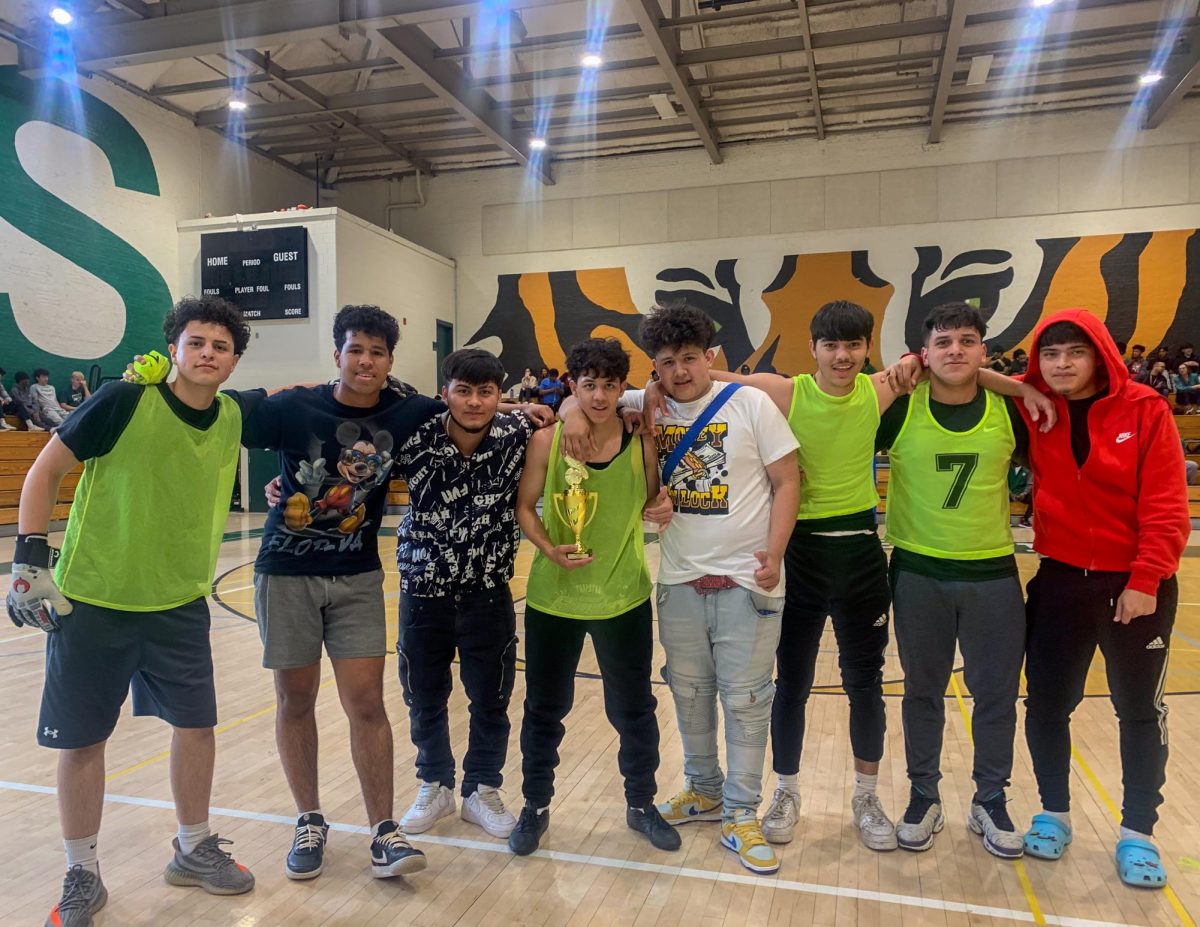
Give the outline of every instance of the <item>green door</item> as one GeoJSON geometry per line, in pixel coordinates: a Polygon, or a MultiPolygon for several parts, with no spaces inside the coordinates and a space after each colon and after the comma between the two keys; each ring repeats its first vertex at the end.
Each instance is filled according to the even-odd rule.
{"type": "Polygon", "coordinates": [[[454,351],[454,329],[452,324],[437,319],[436,324],[436,340],[433,345],[436,353],[437,375],[437,383],[439,392],[445,384],[445,380],[442,374],[442,365],[445,358],[454,351]]]}

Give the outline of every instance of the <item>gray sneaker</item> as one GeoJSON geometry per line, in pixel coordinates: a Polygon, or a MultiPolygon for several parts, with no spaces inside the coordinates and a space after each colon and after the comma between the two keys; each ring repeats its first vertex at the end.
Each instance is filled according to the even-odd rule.
{"type": "Polygon", "coordinates": [[[968,824],[972,831],[981,836],[984,847],[992,854],[1002,858],[1011,859],[1020,858],[1024,853],[1024,835],[1016,830],[1006,810],[1007,800],[1002,790],[983,802],[972,801],[968,824]]]}
{"type": "Polygon", "coordinates": [[[172,844],[175,850],[174,858],[164,871],[164,877],[170,885],[200,887],[209,893],[220,895],[235,895],[249,892],[255,885],[254,877],[247,868],[235,862],[230,854],[220,849],[221,845],[233,844],[231,840],[221,839],[214,833],[200,843],[191,854],[183,854],[177,839],[173,839],[172,844]]]}
{"type": "Polygon", "coordinates": [[[896,836],[899,847],[916,852],[925,851],[932,847],[934,838],[944,827],[944,819],[940,802],[937,798],[925,794],[914,786],[911,791],[910,802],[903,819],[896,825],[896,836]]]}
{"type": "Polygon", "coordinates": [[[63,884],[63,891],[60,901],[51,911],[45,922],[45,927],[92,927],[94,914],[103,908],[107,900],[108,894],[99,875],[94,873],[80,865],[76,865],[67,871],[63,884]]]}
{"type": "Polygon", "coordinates": [[[876,793],[860,793],[852,797],[852,809],[855,825],[859,830],[861,839],[864,845],[871,849],[879,851],[887,851],[896,849],[898,845],[895,827],[883,809],[876,793]]]}
{"type": "Polygon", "coordinates": [[[799,816],[800,797],[789,790],[782,787],[776,789],[773,799],[762,821],[761,829],[763,835],[768,842],[774,844],[785,844],[792,841],[799,816]]]}

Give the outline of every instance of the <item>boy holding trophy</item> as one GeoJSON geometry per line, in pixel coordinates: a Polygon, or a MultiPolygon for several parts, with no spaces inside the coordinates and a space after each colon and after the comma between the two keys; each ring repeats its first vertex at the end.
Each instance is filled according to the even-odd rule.
{"type": "Polygon", "coordinates": [[[590,428],[594,450],[581,461],[560,452],[561,425],[532,435],[515,508],[520,527],[537,548],[528,581],[525,616],[526,695],[521,735],[525,806],[509,839],[510,850],[521,856],[534,852],[547,828],[559,747],[565,732],[563,721],[573,705],[575,676],[586,635],[591,635],[600,669],[606,714],[620,736],[618,764],[625,781],[626,823],[660,849],[675,850],[682,844],[678,835],[662,818],[654,804],[660,740],[650,679],[653,647],[651,585],[643,548],[642,517],[664,524],[671,516],[670,500],[659,489],[655,446],[625,429],[617,412],[629,369],[629,358],[617,340],[592,338],[573,347],[566,363],[574,394],[590,428]],[[535,508],[542,501],[541,517],[535,508]]]}

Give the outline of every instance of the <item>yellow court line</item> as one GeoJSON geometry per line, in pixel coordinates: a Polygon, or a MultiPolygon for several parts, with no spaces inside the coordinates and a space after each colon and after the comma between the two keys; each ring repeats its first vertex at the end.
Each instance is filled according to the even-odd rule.
{"type": "MultiPolygon", "coordinates": [[[[1014,867],[1035,924],[1046,925],[1047,921],[1034,891],[1033,886],[1021,858],[1014,861],[1014,867]]],[[[962,715],[969,738],[973,741],[973,735],[971,719],[966,707],[961,688],[956,675],[952,673],[950,679],[956,701],[962,715]]]]}
{"type": "MultiPolygon", "coordinates": [[[[1094,772],[1073,744],[1071,750],[1073,758],[1102,801],[1119,825],[1122,819],[1120,810],[1094,772]]],[[[1196,927],[1195,922],[1170,885],[1166,885],[1163,889],[1165,896],[1179,918],[1183,927],[1196,927]]]]}
{"type": "MultiPolygon", "coordinates": [[[[109,782],[123,777],[168,758],[171,753],[169,749],[105,776],[105,782],[109,782]]],[[[272,712],[277,709],[277,703],[272,703],[271,705],[249,715],[234,720],[215,728],[214,734],[221,734],[272,712]]],[[[332,676],[324,682],[320,684],[319,689],[323,689],[332,684],[337,680],[332,676]]]]}

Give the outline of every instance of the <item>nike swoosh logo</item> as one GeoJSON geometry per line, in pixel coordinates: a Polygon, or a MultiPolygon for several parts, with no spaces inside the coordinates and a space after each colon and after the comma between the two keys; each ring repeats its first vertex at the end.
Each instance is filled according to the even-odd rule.
{"type": "Polygon", "coordinates": [[[1131,433],[1123,433],[1116,438],[1116,443],[1118,444],[1123,443],[1135,436],[1131,433]]]}

